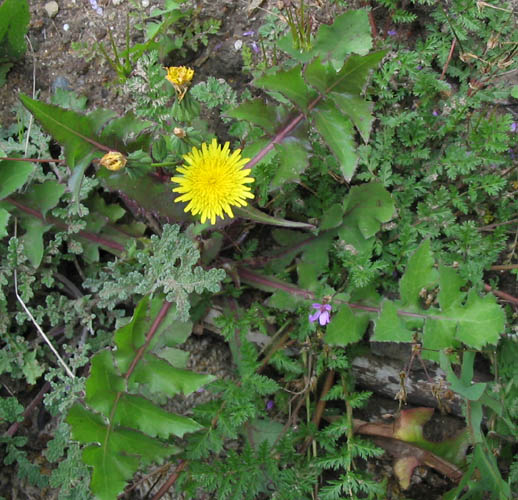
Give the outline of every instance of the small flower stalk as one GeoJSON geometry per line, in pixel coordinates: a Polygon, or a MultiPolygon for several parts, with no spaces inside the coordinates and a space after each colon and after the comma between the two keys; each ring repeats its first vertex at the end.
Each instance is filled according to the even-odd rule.
{"type": "Polygon", "coordinates": [[[123,154],[119,152],[109,152],[103,156],[99,162],[101,166],[106,168],[111,171],[117,171],[125,167],[127,160],[123,154]]]}
{"type": "Polygon", "coordinates": [[[164,69],[167,71],[166,78],[173,86],[175,90],[177,96],[178,102],[182,101],[191,83],[192,79],[194,75],[194,70],[190,68],[184,66],[176,67],[165,67],[164,69]]]}
{"type": "Polygon", "coordinates": [[[210,220],[211,224],[215,224],[217,215],[223,219],[225,214],[232,218],[234,217],[232,206],[242,207],[247,205],[247,200],[254,197],[248,184],[254,182],[254,178],[248,176],[252,170],[242,168],[250,159],[241,157],[241,150],[237,149],[231,154],[228,141],[221,147],[214,138],[209,145],[203,143],[200,149],[194,147],[191,152],[183,156],[186,164],[176,169],[180,175],[172,177],[171,180],[179,185],[172,191],[180,194],[174,202],[189,202],[183,211],[201,216],[201,223],[210,220]]]}
{"type": "Polygon", "coordinates": [[[333,307],[329,304],[312,303],[312,307],[317,310],[312,314],[309,315],[309,322],[313,323],[318,320],[320,325],[324,326],[330,322],[330,314],[333,307]]]}

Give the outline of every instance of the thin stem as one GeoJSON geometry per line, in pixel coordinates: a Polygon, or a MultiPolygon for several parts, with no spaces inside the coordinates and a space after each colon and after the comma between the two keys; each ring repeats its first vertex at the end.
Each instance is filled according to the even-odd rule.
{"type": "Polygon", "coordinates": [[[69,376],[73,379],[76,377],[54,347],[50,340],[36,321],[34,317],[30,311],[25,304],[23,300],[18,293],[17,272],[15,268],[14,273],[14,281],[15,295],[25,312],[27,314],[40,335],[42,337],[56,357],[58,361],[62,366],[67,374],[69,376]]]}

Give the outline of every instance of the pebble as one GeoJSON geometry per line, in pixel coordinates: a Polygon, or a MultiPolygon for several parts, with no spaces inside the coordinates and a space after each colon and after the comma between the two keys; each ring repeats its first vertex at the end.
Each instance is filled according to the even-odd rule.
{"type": "Polygon", "coordinates": [[[51,85],[51,89],[53,93],[55,93],[57,89],[70,90],[68,91],[72,90],[71,84],[69,80],[66,78],[61,76],[57,76],[54,80],[51,85]]]}
{"type": "Polygon", "coordinates": [[[242,40],[236,40],[234,43],[234,47],[236,51],[239,51],[242,47],[243,43],[242,40]]]}
{"type": "Polygon", "coordinates": [[[124,0],[112,0],[113,5],[116,6],[120,5],[124,0]]]}
{"type": "Polygon", "coordinates": [[[51,1],[46,3],[44,7],[44,9],[49,17],[54,18],[57,14],[59,10],[59,7],[57,2],[53,0],[51,1]]]}
{"type": "Polygon", "coordinates": [[[141,3],[142,7],[145,8],[149,7],[150,3],[149,0],[142,0],[141,3]]]}
{"type": "Polygon", "coordinates": [[[71,28],[70,27],[68,23],[65,23],[63,26],[63,30],[66,31],[67,31],[71,28]]]}

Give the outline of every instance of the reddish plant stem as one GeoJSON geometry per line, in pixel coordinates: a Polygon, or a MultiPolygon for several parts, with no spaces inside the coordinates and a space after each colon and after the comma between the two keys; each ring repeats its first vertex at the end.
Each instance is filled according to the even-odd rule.
{"type": "Polygon", "coordinates": [[[187,467],[188,463],[187,461],[181,461],[178,466],[169,478],[162,486],[157,493],[153,496],[152,500],[159,500],[171,487],[175,483],[179,476],[182,471],[187,467]]]}
{"type": "Polygon", "coordinates": [[[124,376],[125,379],[128,380],[132,374],[137,364],[140,360],[144,354],[155,334],[162,321],[163,321],[173,303],[164,300],[164,302],[151,327],[146,337],[144,344],[138,349],[137,353],[124,376]]]}
{"type": "MultiPolygon", "coordinates": [[[[252,168],[272,150],[276,144],[280,144],[290,132],[294,130],[306,117],[305,113],[300,113],[294,118],[272,138],[270,142],[249,161],[245,166],[247,168],[252,168]]],[[[325,89],[324,93],[319,95],[311,102],[307,105],[307,112],[312,111],[315,106],[335,87],[341,83],[346,77],[344,74],[340,79],[333,83],[329,88],[325,89]]]]}
{"type": "Polygon", "coordinates": [[[445,75],[453,54],[456,44],[456,38],[453,38],[451,45],[449,54],[447,59],[443,67],[442,74],[441,72],[440,80],[444,79],[445,75]]]}
{"type": "Polygon", "coordinates": [[[510,302],[516,305],[518,305],[518,298],[515,297],[511,295],[501,291],[492,289],[493,288],[486,284],[484,284],[484,287],[487,292],[491,292],[492,293],[503,300],[510,302]]]}
{"type": "MultiPolygon", "coordinates": [[[[164,301],[164,302],[161,308],[149,330],[146,336],[144,344],[139,348],[128,369],[124,376],[124,380],[128,381],[134,370],[137,364],[143,356],[145,351],[149,345],[158,328],[165,317],[172,304],[171,302],[164,301]]],[[[118,391],[116,397],[111,408],[104,445],[105,447],[113,426],[114,416],[123,393],[122,391],[118,391]]]]}
{"type": "Polygon", "coordinates": [[[52,158],[48,159],[44,159],[22,158],[16,158],[4,157],[0,157],[0,161],[17,161],[24,162],[45,163],[63,163],[66,161],[62,159],[54,159],[52,158]]]}
{"type": "MultiPolygon", "coordinates": [[[[45,382],[45,383],[35,397],[29,404],[24,411],[23,414],[24,419],[29,416],[36,406],[40,404],[45,394],[50,390],[51,386],[49,382],[45,382]]],[[[21,422],[14,422],[8,429],[5,433],[5,436],[13,437],[17,432],[21,422]]]]}
{"type": "MultiPolygon", "coordinates": [[[[321,420],[325,409],[326,403],[325,397],[333,385],[334,380],[335,372],[334,370],[329,370],[327,374],[320,396],[319,400],[316,406],[312,421],[318,430],[318,428],[321,420]]],[[[309,435],[305,440],[303,445],[301,449],[301,454],[304,454],[313,439],[309,435]]]]}
{"type": "MultiPolygon", "coordinates": [[[[8,197],[3,200],[13,205],[25,213],[39,219],[44,222],[52,224],[62,229],[67,230],[68,228],[67,224],[53,217],[45,217],[38,211],[27,206],[12,198],[8,197]]],[[[124,252],[124,246],[116,242],[99,236],[88,231],[80,230],[77,235],[82,238],[89,241],[120,252],[124,252]]]]}

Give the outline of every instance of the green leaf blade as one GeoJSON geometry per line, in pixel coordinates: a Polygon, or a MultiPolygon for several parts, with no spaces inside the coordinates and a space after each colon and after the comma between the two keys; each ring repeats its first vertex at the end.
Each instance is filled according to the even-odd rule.
{"type": "Polygon", "coordinates": [[[27,180],[34,169],[34,164],[27,162],[8,160],[4,160],[0,162],[0,200],[10,195],[23,186],[27,181],[27,180]]]}
{"type": "Polygon", "coordinates": [[[309,105],[318,95],[309,88],[304,81],[301,74],[301,66],[299,65],[289,70],[282,70],[278,71],[274,74],[262,76],[254,81],[255,85],[268,91],[279,92],[294,104],[302,111],[307,111],[309,105]]]}
{"type": "Polygon", "coordinates": [[[338,110],[335,107],[322,103],[313,110],[313,122],[317,130],[329,147],[339,163],[341,172],[348,183],[353,177],[358,161],[358,156],[356,152],[356,145],[354,139],[352,122],[338,110]]]}
{"type": "Polygon", "coordinates": [[[345,346],[360,341],[365,333],[369,320],[367,316],[354,314],[350,307],[346,305],[342,305],[336,314],[332,315],[330,323],[328,324],[324,338],[325,342],[331,345],[345,346]]]}

